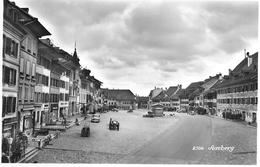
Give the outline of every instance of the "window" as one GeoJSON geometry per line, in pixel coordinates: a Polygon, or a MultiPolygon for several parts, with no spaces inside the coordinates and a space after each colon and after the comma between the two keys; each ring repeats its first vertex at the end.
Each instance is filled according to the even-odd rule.
{"type": "Polygon", "coordinates": [[[36,66],[35,68],[35,63],[32,63],[32,74],[33,78],[35,76],[35,72],[36,68],[35,70],[36,66]]]}
{"type": "Polygon", "coordinates": [[[6,42],[6,37],[7,36],[3,35],[3,53],[2,51],[3,58],[5,54],[6,42]]]}
{"type": "Polygon", "coordinates": [[[31,97],[31,89],[32,88],[28,87],[28,91],[24,92],[28,94],[28,101],[30,101],[31,97]]]}
{"type": "Polygon", "coordinates": [[[20,61],[20,73],[24,73],[24,58],[21,58],[20,61]]]}
{"type": "Polygon", "coordinates": [[[5,52],[6,54],[11,55],[11,46],[12,40],[10,38],[6,37],[6,45],[5,52]]]}
{"type": "Polygon", "coordinates": [[[19,89],[18,96],[19,102],[22,98],[22,86],[19,86],[19,89]]]}
{"type": "Polygon", "coordinates": [[[27,50],[30,54],[31,53],[32,47],[32,41],[30,37],[28,38],[27,39],[27,50]]]}
{"type": "Polygon", "coordinates": [[[34,97],[33,99],[34,95],[34,87],[31,87],[31,93],[30,91],[31,95],[31,97],[30,95],[31,99],[30,97],[31,101],[34,101],[34,97]]]}
{"type": "Polygon", "coordinates": [[[26,74],[29,75],[30,75],[30,61],[25,61],[27,62],[26,65],[26,74]]]}
{"type": "Polygon", "coordinates": [[[24,95],[25,97],[24,98],[25,102],[27,102],[29,98],[28,96],[29,94],[28,95],[29,90],[27,86],[25,86],[25,89],[24,93],[25,91],[24,95]]]}
{"type": "Polygon", "coordinates": [[[40,118],[39,120],[40,116],[40,111],[37,111],[37,115],[36,122],[39,122],[40,118]]]}
{"type": "Polygon", "coordinates": [[[18,48],[18,44],[14,41],[12,41],[11,44],[11,55],[15,57],[16,58],[17,58],[18,48]]]}
{"type": "Polygon", "coordinates": [[[16,70],[5,66],[3,66],[3,82],[6,84],[14,86],[16,85],[16,70]]]}
{"type": "Polygon", "coordinates": [[[4,97],[3,95],[2,99],[3,97],[3,107],[2,105],[3,109],[3,115],[1,116],[5,116],[7,114],[11,114],[15,112],[16,108],[16,97],[4,97]]]}
{"type": "Polygon", "coordinates": [[[60,93],[60,101],[63,101],[63,95],[64,94],[60,93]]]}
{"type": "Polygon", "coordinates": [[[3,48],[4,46],[3,51],[3,53],[7,54],[16,58],[17,58],[18,52],[18,43],[17,43],[13,40],[10,38],[4,36],[3,43],[3,48]]]}

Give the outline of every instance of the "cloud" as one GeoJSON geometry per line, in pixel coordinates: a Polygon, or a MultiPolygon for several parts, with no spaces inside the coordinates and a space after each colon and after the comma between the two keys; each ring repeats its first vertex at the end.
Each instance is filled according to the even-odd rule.
{"type": "Polygon", "coordinates": [[[258,19],[258,2],[207,2],[203,1],[199,2],[149,1],[98,1],[92,0],[82,1],[78,0],[72,1],[59,0],[55,1],[47,0],[41,1],[25,0],[28,7],[32,8],[38,14],[36,17],[42,18],[51,25],[54,32],[50,32],[55,36],[59,46],[71,49],[75,40],[77,40],[77,46],[78,54],[81,60],[82,66],[88,66],[97,77],[100,77],[106,87],[112,86],[115,84],[120,87],[120,82],[122,87],[127,85],[137,91],[138,89],[145,90],[152,88],[157,84],[164,87],[168,84],[176,84],[184,82],[188,85],[191,79],[195,81],[202,79],[199,77],[214,75],[212,72],[218,72],[231,65],[226,60],[244,49],[252,45],[249,41],[257,41],[258,19]],[[210,66],[215,61],[218,66],[214,67],[210,66]],[[218,67],[222,69],[213,69],[218,67]]]}

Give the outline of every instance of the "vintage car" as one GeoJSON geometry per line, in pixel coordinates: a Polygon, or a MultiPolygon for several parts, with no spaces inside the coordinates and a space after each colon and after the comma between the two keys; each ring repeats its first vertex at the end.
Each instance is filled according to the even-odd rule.
{"type": "Polygon", "coordinates": [[[112,120],[112,118],[110,118],[109,126],[109,130],[118,130],[119,132],[119,122],[115,120],[112,120]]]}
{"type": "Polygon", "coordinates": [[[148,117],[153,118],[154,116],[155,115],[151,112],[146,113],[148,114],[143,115],[143,117],[148,117]]]}
{"type": "Polygon", "coordinates": [[[90,135],[90,129],[89,125],[84,125],[82,129],[81,130],[81,137],[89,137],[90,135]]]}
{"type": "Polygon", "coordinates": [[[116,108],[114,108],[110,111],[116,112],[120,111],[116,108]]]}
{"type": "Polygon", "coordinates": [[[94,123],[99,123],[100,121],[100,114],[94,114],[91,119],[91,122],[94,123]]]}
{"type": "Polygon", "coordinates": [[[133,109],[131,109],[126,112],[131,113],[133,112],[133,109]]]}

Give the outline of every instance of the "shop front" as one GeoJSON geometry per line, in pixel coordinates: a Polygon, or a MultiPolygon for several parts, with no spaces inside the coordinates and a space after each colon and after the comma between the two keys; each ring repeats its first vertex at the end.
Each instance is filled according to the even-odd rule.
{"type": "Polygon", "coordinates": [[[4,138],[14,138],[16,134],[17,125],[18,121],[16,117],[12,118],[8,118],[4,119],[2,123],[3,129],[2,134],[4,138]]]}
{"type": "Polygon", "coordinates": [[[49,124],[53,124],[56,123],[57,119],[58,121],[58,103],[54,103],[56,104],[51,104],[50,107],[50,111],[48,115],[48,122],[49,124]]]}
{"type": "Polygon", "coordinates": [[[27,113],[23,113],[22,116],[23,121],[22,128],[24,133],[28,136],[32,135],[33,131],[33,120],[31,112],[25,112],[27,113]]]}
{"type": "Polygon", "coordinates": [[[59,118],[63,118],[66,117],[64,118],[68,117],[69,113],[68,114],[69,102],[59,102],[59,118]]]}

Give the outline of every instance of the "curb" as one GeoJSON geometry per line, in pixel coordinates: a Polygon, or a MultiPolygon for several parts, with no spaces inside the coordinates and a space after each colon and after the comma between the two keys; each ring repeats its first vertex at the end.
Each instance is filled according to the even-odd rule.
{"type": "MultiPolygon", "coordinates": [[[[40,149],[37,147],[35,147],[35,148],[31,150],[31,151],[26,154],[26,156],[21,159],[17,162],[15,163],[29,163],[30,160],[38,154],[41,149],[40,149]]],[[[76,125],[75,124],[74,122],[68,126],[66,126],[66,129],[68,129],[76,125]]],[[[80,122],[85,121],[83,120],[85,119],[81,119],[81,120],[78,121],[80,122]]]]}
{"type": "Polygon", "coordinates": [[[216,116],[206,115],[209,117],[223,120],[236,123],[249,127],[253,128],[257,128],[257,126],[250,125],[245,122],[240,122],[234,121],[230,119],[225,119],[221,117],[216,116]]]}

